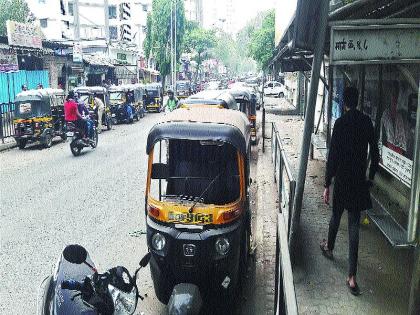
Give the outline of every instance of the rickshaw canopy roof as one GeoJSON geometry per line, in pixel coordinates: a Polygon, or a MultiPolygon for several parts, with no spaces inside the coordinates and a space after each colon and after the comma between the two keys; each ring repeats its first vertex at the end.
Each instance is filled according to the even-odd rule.
{"type": "Polygon", "coordinates": [[[50,100],[50,96],[55,95],[64,95],[64,91],[61,89],[57,89],[48,88],[44,89],[35,89],[31,90],[23,91],[17,94],[15,98],[15,102],[32,101],[48,101],[50,100]]]}
{"type": "Polygon", "coordinates": [[[224,108],[228,108],[228,104],[223,100],[219,99],[203,99],[187,98],[179,101],[178,105],[180,106],[185,105],[208,105],[213,106],[211,105],[217,106],[221,106],[224,108]]]}
{"type": "MultiPolygon", "coordinates": [[[[206,100],[212,100],[216,101],[217,100],[224,101],[229,109],[233,109],[237,110],[238,109],[235,98],[232,95],[232,94],[225,90],[205,90],[191,96],[186,99],[189,100],[199,99],[203,101],[206,100]]],[[[214,104],[208,104],[211,105],[216,105],[214,104]]]]}
{"type": "Polygon", "coordinates": [[[76,87],[74,90],[75,93],[87,94],[91,94],[96,93],[103,94],[107,93],[107,89],[105,87],[97,86],[92,86],[90,87],[85,86],[81,87],[76,87]]]}
{"type": "Polygon", "coordinates": [[[145,86],[141,84],[124,84],[126,85],[111,86],[108,88],[109,92],[125,92],[132,91],[140,89],[144,90],[145,88],[145,86]]]}
{"type": "Polygon", "coordinates": [[[226,109],[217,109],[201,107],[199,108],[181,108],[163,116],[162,120],[150,130],[147,141],[146,153],[150,153],[155,143],[164,139],[171,139],[224,142],[233,145],[241,154],[246,155],[248,151],[250,136],[250,125],[247,117],[242,112],[226,109]]]}
{"type": "Polygon", "coordinates": [[[161,84],[157,83],[149,83],[151,84],[146,84],[145,87],[145,89],[150,90],[161,90],[162,88],[161,84]]]}
{"type": "Polygon", "coordinates": [[[251,93],[246,89],[235,89],[237,88],[230,90],[229,91],[235,99],[236,100],[248,100],[248,102],[251,98],[251,93]]]}

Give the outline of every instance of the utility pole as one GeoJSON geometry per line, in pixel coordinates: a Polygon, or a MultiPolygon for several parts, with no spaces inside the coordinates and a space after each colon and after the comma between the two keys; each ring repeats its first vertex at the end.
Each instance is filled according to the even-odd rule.
{"type": "Polygon", "coordinates": [[[73,9],[74,7],[74,41],[80,41],[80,26],[79,7],[79,0],[74,0],[73,9]]]}
{"type": "Polygon", "coordinates": [[[296,252],[297,236],[299,229],[300,219],[306,174],[312,134],[314,127],[314,119],[317,95],[320,73],[321,64],[324,57],[324,48],[328,19],[329,1],[325,0],[321,0],[319,11],[319,20],[317,24],[319,25],[316,38],[314,40],[314,53],[312,67],[309,93],[308,104],[306,110],[303,139],[301,147],[298,174],[296,185],[296,192],[294,200],[294,208],[292,214],[292,216],[289,243],[290,252],[293,257],[296,252]]]}
{"type": "Polygon", "coordinates": [[[171,17],[170,21],[171,37],[170,41],[171,51],[171,81],[172,87],[174,82],[174,77],[173,72],[174,62],[173,47],[174,47],[173,43],[174,39],[173,32],[173,0],[171,0],[171,17]]]}
{"type": "Polygon", "coordinates": [[[174,15],[175,16],[174,19],[175,23],[174,24],[174,94],[175,98],[177,94],[176,88],[177,74],[177,0],[174,0],[175,4],[174,15]]]}
{"type": "Polygon", "coordinates": [[[108,47],[110,41],[109,26],[109,15],[108,0],[104,0],[104,12],[105,20],[104,24],[105,28],[105,33],[106,43],[108,47]]]}

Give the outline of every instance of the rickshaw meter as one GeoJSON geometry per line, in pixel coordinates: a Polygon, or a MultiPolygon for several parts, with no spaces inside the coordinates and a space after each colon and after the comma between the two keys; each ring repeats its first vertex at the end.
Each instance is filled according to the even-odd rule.
{"type": "Polygon", "coordinates": [[[230,246],[230,244],[227,238],[223,237],[221,237],[216,240],[215,245],[216,252],[220,255],[224,256],[225,255],[229,252],[230,246]]]}
{"type": "Polygon", "coordinates": [[[152,246],[155,250],[162,251],[166,244],[166,240],[164,236],[159,233],[155,233],[152,237],[152,246]]]}

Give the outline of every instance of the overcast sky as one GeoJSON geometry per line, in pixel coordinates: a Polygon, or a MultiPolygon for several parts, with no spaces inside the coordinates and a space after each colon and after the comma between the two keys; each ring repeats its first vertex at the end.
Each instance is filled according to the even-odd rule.
{"type": "MultiPolygon", "coordinates": [[[[281,10],[277,11],[282,14],[282,18],[285,22],[286,26],[290,20],[296,7],[297,0],[233,0],[233,4],[235,8],[235,22],[237,30],[236,31],[243,27],[247,21],[256,16],[258,12],[264,11],[268,9],[275,8],[275,6],[281,6],[281,10]]],[[[203,0],[206,1],[213,1],[211,0],[203,0]]]]}

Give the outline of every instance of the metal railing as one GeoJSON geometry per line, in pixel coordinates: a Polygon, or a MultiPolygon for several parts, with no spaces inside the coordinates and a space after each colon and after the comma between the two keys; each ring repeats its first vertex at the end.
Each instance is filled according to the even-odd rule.
{"type": "Polygon", "coordinates": [[[0,104],[0,140],[4,143],[4,139],[12,136],[14,132],[13,128],[14,108],[14,103],[4,103],[0,104]]]}
{"type": "Polygon", "coordinates": [[[288,243],[291,215],[293,208],[295,189],[296,183],[294,173],[291,167],[285,152],[275,123],[272,123],[271,142],[271,146],[272,160],[274,168],[274,181],[277,185],[279,206],[279,210],[277,216],[277,223],[275,281],[275,315],[283,314],[292,315],[298,314],[297,304],[294,286],[292,269],[288,243]]]}

